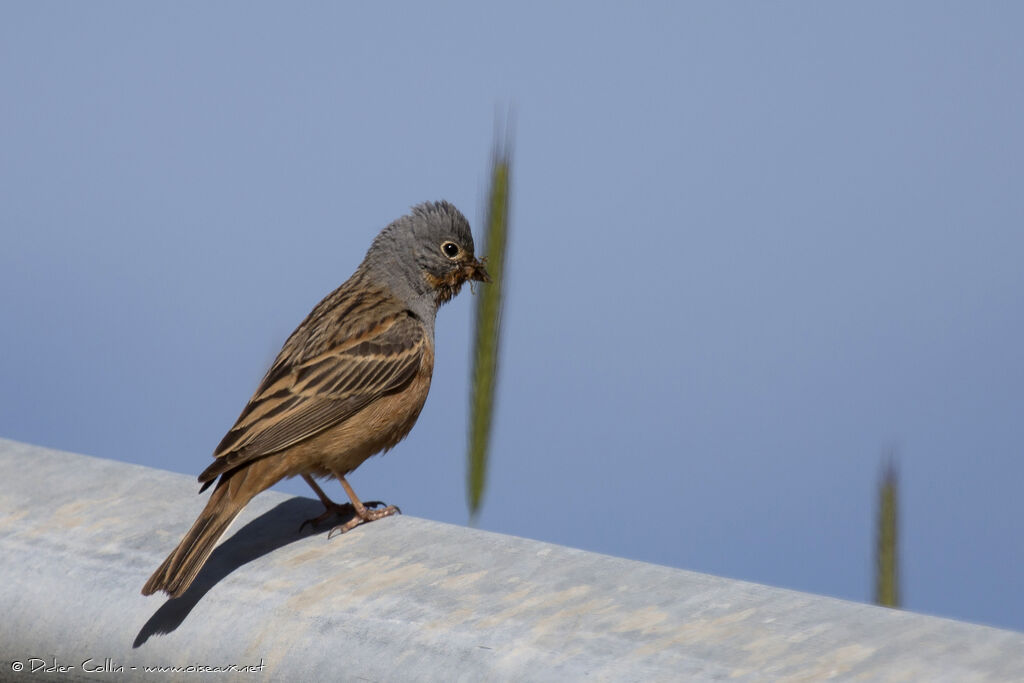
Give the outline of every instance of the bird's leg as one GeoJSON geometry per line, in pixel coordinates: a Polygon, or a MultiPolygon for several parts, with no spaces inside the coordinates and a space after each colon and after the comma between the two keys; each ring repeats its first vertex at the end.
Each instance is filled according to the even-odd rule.
{"type": "MultiPolygon", "coordinates": [[[[397,506],[391,505],[378,509],[369,509],[357,496],[343,475],[336,475],[346,492],[355,511],[356,516],[344,523],[333,528],[329,533],[328,539],[336,533],[344,533],[363,523],[372,521],[401,512],[397,506]]],[[[381,503],[373,501],[379,505],[381,503]]]]}
{"type": "MultiPolygon", "coordinates": [[[[307,524],[315,527],[326,520],[335,515],[344,518],[349,518],[356,512],[354,507],[351,503],[340,504],[331,500],[311,476],[303,473],[302,477],[310,486],[323,504],[325,508],[324,512],[319,516],[305,520],[300,527],[300,532],[304,529],[307,524]]],[[[366,507],[377,507],[385,505],[380,501],[368,501],[363,505],[366,507]]]]}
{"type": "Polygon", "coordinates": [[[354,512],[354,508],[349,504],[339,504],[330,499],[312,477],[304,473],[302,477],[306,481],[316,494],[325,508],[324,512],[319,516],[305,520],[300,527],[300,532],[304,529],[307,524],[315,527],[322,522],[334,515],[348,517],[354,512]]]}

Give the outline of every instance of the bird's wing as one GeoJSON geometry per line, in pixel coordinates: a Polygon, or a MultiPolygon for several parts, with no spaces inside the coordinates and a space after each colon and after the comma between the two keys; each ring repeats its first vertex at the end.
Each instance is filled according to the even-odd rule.
{"type": "Polygon", "coordinates": [[[384,320],[359,336],[348,339],[310,358],[294,363],[281,359],[272,367],[232,428],[225,436],[214,453],[217,460],[200,475],[199,481],[208,485],[220,474],[251,460],[285,449],[343,421],[376,399],[404,387],[418,372],[428,338],[420,321],[406,311],[384,320]]]}

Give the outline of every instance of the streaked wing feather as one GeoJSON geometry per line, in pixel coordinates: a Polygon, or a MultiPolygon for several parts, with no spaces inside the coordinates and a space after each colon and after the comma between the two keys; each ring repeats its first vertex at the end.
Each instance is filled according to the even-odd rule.
{"type": "Polygon", "coordinates": [[[279,451],[297,443],[341,421],[346,417],[356,412],[368,402],[363,396],[356,395],[344,400],[320,399],[308,399],[286,412],[267,427],[255,434],[244,446],[246,457],[257,457],[279,451]]]}
{"type": "Polygon", "coordinates": [[[422,326],[416,318],[404,313],[374,328],[374,336],[354,345],[348,340],[346,346],[331,348],[296,365],[276,363],[233,427],[224,438],[214,454],[219,459],[201,478],[235,468],[247,461],[279,451],[313,436],[349,417],[376,399],[397,390],[413,379],[420,365],[426,340],[422,326]]]}
{"type": "Polygon", "coordinates": [[[257,457],[284,449],[316,434],[323,430],[340,422],[361,409],[377,398],[404,386],[415,374],[420,362],[419,355],[406,354],[383,361],[364,362],[360,372],[354,376],[349,375],[350,388],[344,387],[340,392],[336,389],[331,394],[345,393],[344,398],[329,398],[313,395],[295,394],[302,399],[297,404],[252,438],[245,446],[246,455],[257,457]]]}

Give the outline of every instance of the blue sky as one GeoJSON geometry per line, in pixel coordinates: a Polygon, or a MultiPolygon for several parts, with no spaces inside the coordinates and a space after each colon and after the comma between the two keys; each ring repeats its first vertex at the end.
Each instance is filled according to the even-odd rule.
{"type": "MultiPolygon", "coordinates": [[[[1023,9],[1017,3],[646,3],[642,7],[588,3],[439,4],[21,3],[0,7],[0,231],[0,436],[193,474],[202,470],[287,335],[321,297],[349,276],[378,230],[421,200],[447,198],[478,223],[495,115],[512,103],[516,112],[515,186],[503,371],[490,482],[480,527],[668,565],[859,600],[870,599],[875,484],[884,451],[896,448],[902,475],[903,591],[909,609],[1024,630],[1024,456],[1024,90],[1023,9]]],[[[455,523],[467,521],[464,478],[471,298],[467,292],[439,313],[434,388],[408,441],[350,477],[359,494],[399,504],[408,514],[455,523]]],[[[279,488],[309,496],[301,480],[279,488]]]]}

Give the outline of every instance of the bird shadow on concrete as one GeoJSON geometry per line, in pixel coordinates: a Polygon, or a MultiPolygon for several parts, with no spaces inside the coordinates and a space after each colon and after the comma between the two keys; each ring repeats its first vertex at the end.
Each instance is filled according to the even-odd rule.
{"type": "Polygon", "coordinates": [[[329,526],[326,522],[314,528],[310,524],[299,530],[305,520],[315,517],[324,510],[320,502],[306,498],[293,498],[279,504],[245,525],[216,548],[191,585],[180,597],[168,599],[148,620],[137,635],[132,647],[139,648],[154,634],[166,634],[174,631],[182,624],[192,610],[211,588],[238,568],[280,548],[312,535],[323,533],[334,524],[344,523],[352,517],[337,516],[329,526]]]}

